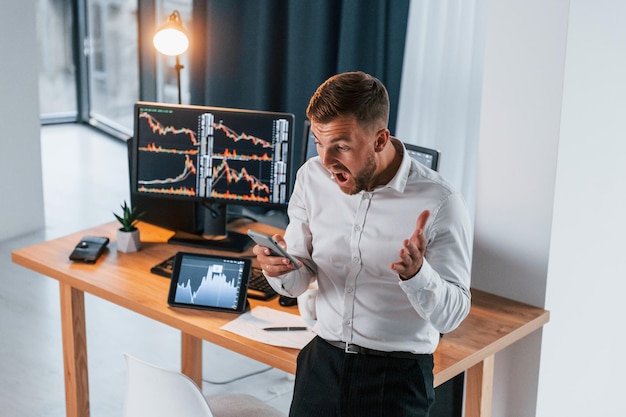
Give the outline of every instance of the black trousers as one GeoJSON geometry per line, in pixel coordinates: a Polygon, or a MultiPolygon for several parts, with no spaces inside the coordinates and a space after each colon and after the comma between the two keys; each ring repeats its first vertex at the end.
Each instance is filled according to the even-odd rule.
{"type": "Polygon", "coordinates": [[[316,336],[301,352],[298,357],[294,392],[289,417],[427,417],[434,402],[433,373],[433,355],[419,355],[414,359],[409,359],[374,356],[346,353],[316,336]]]}

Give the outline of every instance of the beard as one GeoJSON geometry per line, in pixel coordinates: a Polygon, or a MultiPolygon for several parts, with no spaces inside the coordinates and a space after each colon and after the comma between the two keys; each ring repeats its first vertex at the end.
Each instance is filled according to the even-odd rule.
{"type": "Polygon", "coordinates": [[[339,185],[339,189],[346,194],[353,195],[365,190],[369,189],[369,186],[376,170],[375,156],[373,150],[370,150],[366,158],[366,165],[357,173],[351,176],[353,180],[353,184],[339,185]]]}

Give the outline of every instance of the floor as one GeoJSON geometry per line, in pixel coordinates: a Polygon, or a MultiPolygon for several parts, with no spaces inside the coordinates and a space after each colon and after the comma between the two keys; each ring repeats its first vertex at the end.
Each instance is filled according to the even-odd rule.
{"type": "MultiPolygon", "coordinates": [[[[125,143],[102,134],[89,127],[76,125],[43,126],[41,135],[46,227],[41,231],[0,243],[0,374],[0,416],[25,417],[65,417],[65,404],[58,286],[56,281],[11,263],[12,250],[81,230],[88,227],[113,220],[112,212],[119,212],[121,203],[129,198],[129,189],[125,143]]],[[[126,352],[164,367],[180,369],[180,333],[169,327],[86,294],[87,329],[91,415],[95,417],[122,416],[126,370],[123,356],[126,352]]],[[[293,389],[293,376],[206,342],[203,346],[204,360],[203,366],[204,390],[206,394],[225,392],[251,394],[287,413],[293,389]]]]}

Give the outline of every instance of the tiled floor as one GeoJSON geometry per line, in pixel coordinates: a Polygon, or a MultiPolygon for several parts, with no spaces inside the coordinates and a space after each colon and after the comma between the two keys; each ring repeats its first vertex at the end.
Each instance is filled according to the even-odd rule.
{"type": "MultiPolygon", "coordinates": [[[[0,243],[0,405],[0,416],[23,417],[65,417],[65,405],[58,289],[57,282],[12,263],[10,257],[12,250],[113,220],[112,212],[118,212],[120,204],[129,196],[126,151],[126,145],[121,141],[99,134],[89,127],[73,125],[57,125],[42,128],[42,164],[43,168],[46,226],[45,230],[0,243]]],[[[123,355],[124,351],[164,367],[180,369],[180,333],[169,327],[86,294],[87,329],[91,415],[95,417],[122,416],[126,370],[123,355]]],[[[286,373],[205,342],[203,372],[205,393],[236,392],[252,394],[287,413],[293,388],[293,378],[286,373]]]]}

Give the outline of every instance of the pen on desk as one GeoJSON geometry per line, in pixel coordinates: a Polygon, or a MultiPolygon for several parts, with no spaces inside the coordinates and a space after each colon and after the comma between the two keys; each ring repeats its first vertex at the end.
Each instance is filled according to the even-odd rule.
{"type": "Polygon", "coordinates": [[[263,328],[263,330],[268,331],[305,331],[309,329],[306,327],[266,327],[268,328],[263,328]]]}

